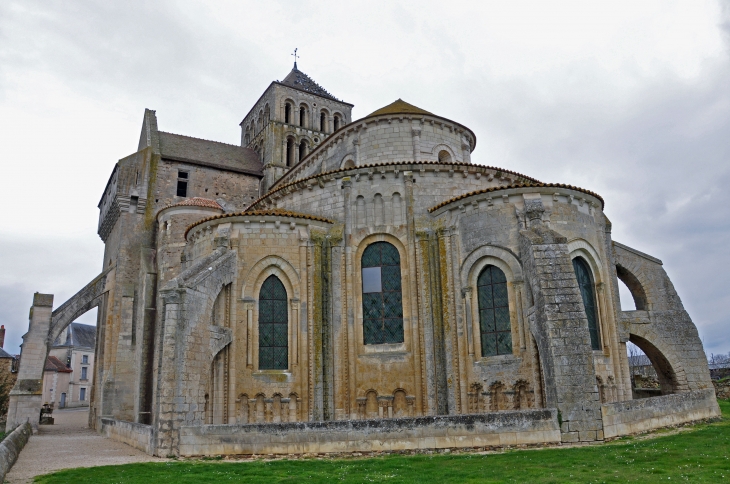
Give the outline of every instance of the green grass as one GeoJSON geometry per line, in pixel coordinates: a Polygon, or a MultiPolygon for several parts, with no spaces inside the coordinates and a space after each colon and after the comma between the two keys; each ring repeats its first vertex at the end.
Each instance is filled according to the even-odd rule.
{"type": "Polygon", "coordinates": [[[474,454],[394,455],[379,458],[315,459],[234,462],[186,461],[134,464],[69,470],[38,477],[35,481],[43,484],[70,483],[221,483],[225,482],[258,483],[365,483],[373,482],[398,483],[478,483],[501,482],[588,483],[661,482],[730,482],[730,402],[720,401],[724,419],[718,422],[697,425],[677,433],[660,431],[655,438],[627,438],[607,444],[575,448],[507,451],[499,454],[478,455],[474,454]]]}

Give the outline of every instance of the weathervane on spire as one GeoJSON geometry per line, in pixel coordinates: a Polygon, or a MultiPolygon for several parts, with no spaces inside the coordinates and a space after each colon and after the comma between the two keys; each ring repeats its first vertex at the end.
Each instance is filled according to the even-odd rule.
{"type": "Polygon", "coordinates": [[[295,60],[294,61],[294,69],[297,69],[297,59],[299,56],[298,57],[297,52],[298,48],[295,48],[294,53],[290,55],[293,55],[295,60]]]}

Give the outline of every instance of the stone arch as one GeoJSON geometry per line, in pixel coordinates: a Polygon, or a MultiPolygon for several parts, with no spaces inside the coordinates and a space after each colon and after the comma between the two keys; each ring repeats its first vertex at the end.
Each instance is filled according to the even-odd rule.
{"type": "Polygon", "coordinates": [[[661,342],[648,340],[648,335],[639,335],[632,332],[629,336],[629,341],[633,343],[641,349],[649,359],[658,377],[661,390],[663,395],[678,393],[689,391],[689,388],[686,376],[678,359],[674,357],[673,352],[667,348],[661,342]]]}
{"type": "Polygon", "coordinates": [[[319,131],[327,133],[329,132],[329,111],[325,108],[321,108],[319,116],[319,131]]]}
{"type": "Polygon", "coordinates": [[[505,385],[500,381],[496,381],[491,384],[489,388],[490,400],[490,411],[494,412],[507,409],[507,404],[505,392],[505,385]]]}
{"type": "Polygon", "coordinates": [[[525,380],[521,379],[516,381],[513,387],[513,408],[516,410],[524,410],[532,407],[532,401],[529,382],[525,380]]]}
{"type": "Polygon", "coordinates": [[[460,270],[462,287],[469,287],[472,280],[476,280],[476,277],[487,262],[483,264],[477,264],[478,261],[488,258],[492,260],[492,264],[500,268],[505,274],[513,276],[509,280],[516,282],[523,282],[523,273],[521,264],[516,255],[509,250],[498,246],[485,245],[473,250],[465,259],[460,270]]]}
{"type": "Polygon", "coordinates": [[[310,124],[309,120],[310,108],[309,104],[305,102],[300,102],[297,111],[298,121],[298,125],[305,128],[310,128],[309,124],[310,124]]]}
{"type": "Polygon", "coordinates": [[[355,160],[355,153],[353,152],[348,152],[341,160],[340,165],[340,169],[354,168],[357,166],[355,160]]]}
{"type": "Polygon", "coordinates": [[[567,243],[569,255],[571,260],[578,256],[582,256],[583,258],[589,265],[593,274],[595,284],[597,285],[606,281],[603,271],[603,265],[600,257],[597,252],[590,243],[583,239],[574,239],[567,243]]]}
{"type": "Polygon", "coordinates": [[[397,388],[393,393],[393,417],[403,417],[408,416],[407,392],[401,388],[397,388]]]}
{"type": "Polygon", "coordinates": [[[456,156],[452,148],[445,144],[441,143],[434,146],[431,152],[435,160],[444,163],[449,163],[457,161],[456,156]]]}
{"type": "Polygon", "coordinates": [[[365,418],[377,418],[379,415],[378,394],[376,390],[371,389],[366,392],[365,397],[365,418]]]}
{"type": "Polygon", "coordinates": [[[307,137],[301,137],[298,144],[299,150],[299,155],[298,160],[294,160],[297,162],[302,160],[309,154],[311,146],[311,140],[307,137]]]}
{"type": "Polygon", "coordinates": [[[243,281],[243,285],[241,291],[241,297],[244,298],[254,299],[265,279],[270,275],[276,275],[283,283],[290,297],[299,299],[299,288],[300,280],[298,272],[290,262],[280,256],[274,255],[268,255],[256,262],[248,271],[243,281]]]}
{"type": "Polygon", "coordinates": [[[249,415],[249,397],[245,392],[239,395],[237,402],[238,407],[237,412],[237,423],[242,424],[246,424],[250,422],[249,415]]]}
{"type": "Polygon", "coordinates": [[[345,118],[342,113],[338,112],[340,111],[335,111],[333,114],[333,132],[337,131],[338,130],[343,127],[346,123],[345,118]]]}
{"type": "Polygon", "coordinates": [[[650,305],[648,301],[646,292],[643,285],[637,276],[628,269],[619,264],[616,264],[616,271],[618,279],[622,281],[629,290],[634,301],[636,310],[647,310],[651,309],[650,305]]]}
{"type": "Polygon", "coordinates": [[[264,110],[264,119],[263,117],[264,123],[264,128],[270,121],[270,107],[268,103],[266,103],[264,110]]]}

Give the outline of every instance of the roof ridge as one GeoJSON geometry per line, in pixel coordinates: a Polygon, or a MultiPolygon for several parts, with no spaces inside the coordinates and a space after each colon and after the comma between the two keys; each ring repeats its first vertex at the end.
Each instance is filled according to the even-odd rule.
{"type": "Polygon", "coordinates": [[[159,133],[166,134],[182,137],[190,139],[203,141],[220,144],[222,145],[245,149],[250,149],[243,146],[223,142],[219,141],[201,138],[185,135],[170,132],[162,131],[158,131],[159,133]]]}

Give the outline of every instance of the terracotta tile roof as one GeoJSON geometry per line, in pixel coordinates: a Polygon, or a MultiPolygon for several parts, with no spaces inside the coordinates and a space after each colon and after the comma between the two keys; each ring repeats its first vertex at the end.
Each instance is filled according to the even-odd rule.
{"type": "Polygon", "coordinates": [[[541,183],[520,184],[516,184],[505,186],[493,187],[474,191],[446,200],[431,208],[427,211],[432,212],[449,204],[462,199],[475,195],[509,189],[526,188],[562,188],[581,192],[593,196],[601,201],[601,208],[603,209],[605,205],[603,198],[599,195],[591,191],[570,185],[553,183],[541,183]]]}
{"type": "Polygon", "coordinates": [[[408,103],[399,98],[399,99],[394,102],[375,111],[367,116],[368,117],[376,116],[386,114],[423,114],[430,115],[434,114],[408,103]]]}
{"type": "Polygon", "coordinates": [[[183,162],[188,161],[192,163],[198,162],[224,168],[246,171],[261,175],[263,166],[257,153],[249,148],[213,141],[159,131],[159,140],[161,157],[183,162]]]}
{"type": "Polygon", "coordinates": [[[61,360],[54,356],[48,356],[46,360],[44,371],[53,371],[65,373],[70,373],[73,371],[65,365],[61,360]]]}
{"type": "Polygon", "coordinates": [[[186,229],[185,236],[186,237],[190,230],[196,226],[209,221],[232,217],[250,217],[275,216],[297,218],[305,219],[333,224],[335,223],[334,221],[323,217],[295,212],[282,209],[268,209],[264,210],[248,210],[240,212],[229,213],[208,217],[200,220],[192,224],[186,229]]]}
{"type": "Polygon", "coordinates": [[[277,192],[293,185],[310,180],[343,172],[369,168],[375,168],[384,166],[401,165],[443,165],[467,167],[477,167],[517,176],[534,183],[542,183],[538,180],[514,171],[508,170],[501,168],[483,165],[461,162],[422,161],[419,162],[407,161],[401,162],[387,162],[361,165],[351,168],[343,168],[316,174],[287,183],[278,187],[255,200],[248,206],[247,211],[265,199],[277,192]]]}
{"type": "Polygon", "coordinates": [[[194,206],[210,208],[218,209],[223,210],[220,204],[214,200],[209,199],[200,197],[193,197],[184,200],[178,203],[173,204],[164,208],[168,208],[180,206],[194,206]]]}

